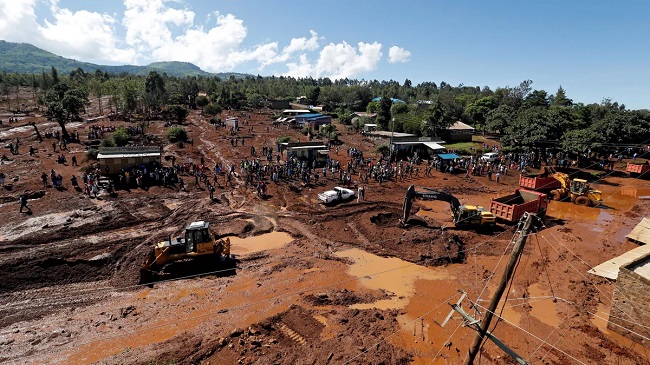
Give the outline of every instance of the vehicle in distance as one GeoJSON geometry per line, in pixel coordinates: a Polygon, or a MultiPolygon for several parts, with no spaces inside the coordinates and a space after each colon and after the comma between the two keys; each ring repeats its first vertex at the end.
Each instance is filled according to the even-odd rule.
{"type": "Polygon", "coordinates": [[[318,194],[318,200],[322,203],[326,204],[330,204],[336,202],[343,201],[354,197],[354,192],[350,189],[339,187],[337,186],[332,189],[322,193],[318,194]]]}
{"type": "Polygon", "coordinates": [[[483,160],[489,162],[494,162],[499,160],[500,158],[498,153],[494,152],[488,152],[490,153],[486,153],[480,158],[483,160]]]}

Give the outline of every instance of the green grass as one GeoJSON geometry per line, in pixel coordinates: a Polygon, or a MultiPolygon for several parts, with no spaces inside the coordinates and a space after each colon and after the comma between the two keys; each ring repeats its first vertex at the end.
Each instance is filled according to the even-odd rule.
{"type": "Polygon", "coordinates": [[[471,148],[480,148],[481,144],[480,143],[470,142],[456,142],[458,143],[449,144],[445,144],[445,147],[448,149],[464,150],[468,150],[471,148]]]}

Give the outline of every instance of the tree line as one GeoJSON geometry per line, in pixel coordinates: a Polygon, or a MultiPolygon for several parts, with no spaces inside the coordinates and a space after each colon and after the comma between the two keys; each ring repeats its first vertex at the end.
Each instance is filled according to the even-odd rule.
{"type": "Polygon", "coordinates": [[[541,145],[556,146],[570,152],[605,149],[612,145],[626,145],[647,144],[650,139],[650,110],[629,110],[623,104],[607,99],[591,104],[575,103],[561,86],[554,95],[533,88],[531,79],[512,87],[491,88],[428,82],[413,85],[407,78],[404,82],[371,80],[315,78],[298,78],[279,76],[257,76],[220,78],[212,76],[196,76],[176,77],[154,71],[145,76],[122,74],[117,75],[99,71],[91,73],[78,69],[67,75],[58,75],[54,67],[39,74],[0,74],[0,94],[7,99],[19,87],[30,87],[36,102],[45,107],[49,117],[63,125],[68,120],[77,117],[89,100],[94,100],[101,114],[106,112],[127,117],[184,119],[188,108],[201,108],[205,114],[216,115],[223,109],[240,109],[265,107],[271,99],[290,101],[305,95],[308,105],[321,105],[345,122],[352,123],[352,113],[361,111],[376,113],[376,122],[380,129],[429,136],[436,135],[443,129],[458,121],[471,125],[480,131],[503,134],[502,146],[515,150],[530,150],[541,145]]]}

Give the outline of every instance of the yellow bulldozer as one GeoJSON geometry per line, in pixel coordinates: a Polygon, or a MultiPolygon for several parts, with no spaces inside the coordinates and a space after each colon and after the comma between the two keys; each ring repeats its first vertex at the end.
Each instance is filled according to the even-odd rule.
{"type": "Polygon", "coordinates": [[[563,200],[569,198],[574,204],[584,206],[596,206],[602,204],[602,192],[591,188],[587,180],[581,179],[572,179],[565,173],[552,171],[554,172],[550,175],[560,182],[561,187],[558,189],[551,190],[550,197],[554,200],[563,200]]]}
{"type": "Polygon", "coordinates": [[[184,237],[177,237],[174,241],[170,235],[169,240],[167,240],[157,243],[148,254],[144,262],[141,267],[141,282],[147,282],[155,279],[165,266],[172,262],[188,259],[192,259],[203,258],[211,260],[217,263],[231,258],[230,251],[230,241],[228,238],[224,239],[219,239],[216,234],[210,228],[210,222],[199,221],[188,224],[185,228],[184,237]]]}

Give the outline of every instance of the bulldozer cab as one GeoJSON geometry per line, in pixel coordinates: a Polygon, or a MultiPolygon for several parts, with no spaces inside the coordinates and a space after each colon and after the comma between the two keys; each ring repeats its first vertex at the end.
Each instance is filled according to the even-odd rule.
{"type": "Polygon", "coordinates": [[[571,185],[571,192],[575,194],[586,194],[589,190],[590,186],[589,184],[586,180],[582,179],[573,179],[571,185]]]}
{"type": "Polygon", "coordinates": [[[202,246],[207,243],[211,249],[213,242],[213,236],[210,231],[209,226],[209,222],[200,221],[198,222],[194,222],[190,224],[186,227],[185,235],[186,253],[202,251],[202,246]]]}
{"type": "Polygon", "coordinates": [[[454,218],[454,223],[458,226],[479,226],[477,227],[490,226],[496,224],[496,217],[490,212],[486,210],[481,206],[465,205],[461,205],[455,210],[453,218],[454,218]]]}

